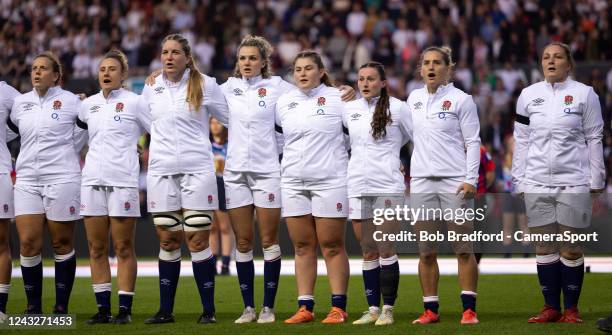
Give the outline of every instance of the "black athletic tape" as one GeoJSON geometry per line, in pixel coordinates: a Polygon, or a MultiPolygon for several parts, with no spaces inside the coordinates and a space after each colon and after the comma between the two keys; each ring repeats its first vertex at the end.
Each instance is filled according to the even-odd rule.
{"type": "Polygon", "coordinates": [[[275,131],[282,134],[283,132],[283,128],[280,126],[276,124],[275,125],[275,131]]]}
{"type": "Polygon", "coordinates": [[[516,116],[515,121],[517,122],[528,126],[530,123],[530,119],[524,115],[516,114],[516,116]]]}
{"type": "Polygon", "coordinates": [[[86,130],[88,129],[88,127],[87,123],[86,123],[82,121],[78,118],[76,120],[76,124],[78,127],[83,129],[86,130]]]}
{"type": "Polygon", "coordinates": [[[383,298],[392,299],[394,302],[397,297],[398,288],[399,284],[399,271],[397,268],[393,269],[388,269],[385,267],[381,267],[379,278],[380,278],[380,288],[381,294],[383,298]]]}
{"type": "Polygon", "coordinates": [[[169,227],[173,227],[177,226],[181,224],[181,221],[179,220],[175,217],[171,215],[165,214],[153,214],[153,218],[159,217],[162,218],[169,218],[175,220],[176,223],[172,225],[165,225],[163,226],[169,227]]]}
{"type": "Polygon", "coordinates": [[[19,134],[19,130],[17,126],[12,122],[10,118],[7,118],[7,125],[11,131],[16,132],[14,133],[19,134]]]}
{"type": "Polygon", "coordinates": [[[349,135],[349,131],[348,128],[343,125],[342,128],[344,134],[349,135]]]}
{"type": "Polygon", "coordinates": [[[185,223],[183,224],[189,227],[204,227],[208,226],[212,224],[213,219],[210,215],[206,214],[193,214],[195,215],[190,215],[184,218],[183,222],[185,223]],[[194,218],[198,217],[204,217],[209,219],[209,223],[201,224],[193,225],[195,224],[187,224],[187,219],[194,218]]]}

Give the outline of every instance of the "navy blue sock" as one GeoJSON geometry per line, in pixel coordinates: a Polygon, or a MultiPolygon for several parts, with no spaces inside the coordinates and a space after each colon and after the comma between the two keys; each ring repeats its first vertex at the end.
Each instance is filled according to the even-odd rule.
{"type": "Polygon", "coordinates": [[[344,294],[339,295],[333,294],[331,296],[332,307],[336,307],[342,309],[342,310],[346,310],[347,300],[347,296],[348,295],[344,294]]]}
{"type": "MultiPolygon", "coordinates": [[[[380,286],[380,267],[376,266],[375,268],[366,270],[362,270],[365,294],[367,300],[368,306],[375,306],[379,307],[381,299],[380,286]]],[[[378,265],[378,262],[375,264],[378,265]]]]}
{"type": "Polygon", "coordinates": [[[476,310],[476,296],[474,292],[466,293],[468,291],[462,291],[461,295],[460,295],[464,311],[468,309],[470,309],[475,312],[476,310]]]}
{"type": "Polygon", "coordinates": [[[281,257],[271,261],[264,261],[264,300],[263,305],[268,307],[273,308],[277,291],[280,273],[281,265],[281,257]]]}
{"type": "Polygon", "coordinates": [[[192,264],[194,276],[199,292],[204,314],[211,315],[215,313],[214,297],[216,266],[216,262],[209,249],[198,252],[192,252],[192,264]]]}
{"type": "Polygon", "coordinates": [[[245,308],[248,307],[255,307],[254,302],[254,266],[252,252],[243,253],[236,251],[236,266],[238,279],[243,300],[245,308]]]}
{"type": "Polygon", "coordinates": [[[65,255],[55,255],[55,275],[56,297],[56,308],[58,307],[63,308],[63,311],[68,312],[68,305],[75,278],[76,266],[76,258],[73,249],[71,252],[65,255]]]}
{"type": "Polygon", "coordinates": [[[133,300],[134,295],[132,294],[125,294],[120,291],[118,295],[119,295],[119,309],[123,308],[127,310],[129,314],[131,311],[133,300]]]}
{"type": "Polygon", "coordinates": [[[212,256],[214,261],[215,267],[215,274],[218,274],[217,269],[217,262],[218,258],[217,255],[214,255],[212,256]]]}
{"type": "Polygon", "coordinates": [[[172,261],[158,260],[159,272],[160,305],[160,310],[168,313],[172,313],[173,309],[175,296],[181,268],[180,253],[177,260],[172,261]]]}
{"type": "Polygon", "coordinates": [[[439,301],[437,300],[433,301],[424,301],[423,305],[425,310],[429,310],[437,314],[438,314],[439,308],[439,301]]]}
{"type": "Polygon", "coordinates": [[[97,305],[99,312],[106,314],[110,314],[111,300],[111,283],[104,283],[102,284],[93,284],[95,297],[97,305]]]}
{"type": "Polygon", "coordinates": [[[399,284],[400,273],[399,266],[395,255],[394,259],[396,260],[392,263],[387,265],[384,262],[381,266],[381,276],[380,283],[384,306],[385,305],[393,306],[397,297],[397,293],[399,284]]]}
{"type": "Polygon", "coordinates": [[[230,262],[231,258],[230,256],[222,256],[222,264],[223,266],[228,267],[230,262]]]}
{"type": "Polygon", "coordinates": [[[5,313],[6,313],[6,308],[8,297],[8,293],[0,293],[0,312],[5,313]]]}
{"type": "Polygon", "coordinates": [[[41,312],[42,306],[42,290],[43,268],[40,254],[36,256],[28,257],[21,256],[21,268],[25,291],[28,304],[28,309],[37,312],[41,312]]]}
{"type": "Polygon", "coordinates": [[[560,305],[561,283],[561,263],[558,255],[549,255],[541,256],[536,256],[537,262],[537,269],[539,281],[546,305],[550,306],[555,309],[560,311],[561,307],[560,305]]]}
{"type": "Polygon", "coordinates": [[[298,298],[298,308],[302,306],[305,306],[308,311],[313,312],[315,302],[313,297],[309,295],[307,299],[305,296],[301,296],[299,297],[298,298]]]}
{"type": "Polygon", "coordinates": [[[582,257],[577,260],[566,260],[562,258],[561,261],[561,275],[563,295],[564,305],[565,309],[577,307],[584,277],[584,262],[582,257]]]}

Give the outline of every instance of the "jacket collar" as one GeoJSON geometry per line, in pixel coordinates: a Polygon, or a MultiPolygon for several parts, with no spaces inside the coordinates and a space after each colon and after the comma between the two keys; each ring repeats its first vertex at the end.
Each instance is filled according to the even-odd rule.
{"type": "Polygon", "coordinates": [[[242,76],[241,81],[248,86],[254,85],[260,82],[263,78],[261,75],[259,75],[254,77],[248,78],[243,77],[242,76]]]}
{"type": "Polygon", "coordinates": [[[189,78],[190,70],[189,68],[186,68],[179,82],[173,82],[167,79],[163,73],[162,76],[162,80],[165,86],[168,87],[178,87],[185,83],[188,79],[189,78]]]}
{"type": "MultiPolygon", "coordinates": [[[[454,84],[452,82],[445,85],[440,85],[437,89],[432,95],[440,95],[445,93],[449,90],[453,88],[454,88],[454,84]]],[[[424,88],[427,93],[430,94],[426,86],[424,88]]]]}
{"type": "Polygon", "coordinates": [[[325,84],[321,83],[320,85],[314,88],[307,90],[305,90],[299,89],[300,92],[308,97],[313,97],[319,94],[327,87],[325,84]]]}
{"type": "Polygon", "coordinates": [[[544,80],[545,86],[546,84],[547,89],[554,90],[559,90],[564,89],[568,86],[571,81],[571,78],[567,77],[563,82],[554,83],[554,85],[550,83],[546,80],[544,80]]]}
{"type": "Polygon", "coordinates": [[[100,90],[100,95],[103,99],[108,100],[110,100],[119,96],[124,90],[125,89],[121,87],[121,88],[113,90],[110,91],[108,97],[104,99],[104,95],[102,90],[100,90]]]}
{"type": "Polygon", "coordinates": [[[33,91],[34,96],[44,100],[45,99],[53,97],[58,95],[62,92],[62,88],[59,86],[53,86],[48,89],[45,95],[45,96],[40,97],[37,92],[36,89],[33,89],[32,93],[33,91]]]}

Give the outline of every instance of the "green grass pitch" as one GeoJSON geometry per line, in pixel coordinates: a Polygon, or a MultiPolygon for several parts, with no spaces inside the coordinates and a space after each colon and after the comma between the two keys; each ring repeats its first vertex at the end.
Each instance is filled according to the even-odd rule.
{"type": "MultiPolygon", "coordinates": [[[[580,306],[585,323],[580,325],[558,324],[526,324],[527,318],[539,310],[542,304],[537,277],[533,275],[482,275],[479,282],[478,309],[479,325],[459,326],[461,307],[456,276],[442,276],[440,281],[441,323],[432,325],[411,325],[410,323],[422,310],[420,287],[416,276],[402,276],[399,295],[395,309],[396,324],[386,327],[343,325],[320,325],[330,306],[330,300],[327,278],[319,276],[317,284],[315,312],[317,321],[303,325],[285,325],[281,322],[296,310],[296,291],[294,277],[282,276],[275,307],[277,319],[275,324],[261,325],[257,324],[235,325],[232,321],[238,317],[243,307],[236,277],[217,277],[216,290],[217,325],[200,325],[195,323],[202,309],[193,277],[182,277],[179,284],[175,308],[176,323],[164,325],[144,325],[143,320],[156,312],[158,305],[158,287],[156,278],[138,278],[133,313],[133,323],[129,325],[103,325],[87,326],[85,320],[97,311],[90,280],[85,278],[77,278],[70,303],[70,311],[77,314],[77,330],[61,330],[62,334],[68,333],[81,334],[237,334],[372,334],[514,334],[599,334],[593,325],[596,319],[612,313],[612,274],[586,274],[580,306]]],[[[351,322],[360,316],[366,308],[361,276],[352,276],[350,280],[348,312],[351,322]]],[[[21,278],[15,278],[12,283],[8,306],[9,315],[22,312],[25,306],[25,297],[21,278]]],[[[54,301],[53,278],[45,278],[43,310],[49,314],[54,301]]],[[[262,277],[256,277],[256,303],[260,304],[262,300],[262,277]]],[[[52,330],[17,330],[24,334],[42,333],[49,334],[60,332],[52,330]]],[[[117,309],[116,283],[114,283],[113,312],[117,309]]],[[[1,334],[16,334],[18,331],[0,330],[1,334]]]]}

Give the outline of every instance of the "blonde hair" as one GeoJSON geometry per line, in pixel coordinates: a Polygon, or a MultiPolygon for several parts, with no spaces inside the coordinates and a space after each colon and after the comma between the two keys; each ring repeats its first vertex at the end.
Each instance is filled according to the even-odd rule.
{"type": "Polygon", "coordinates": [[[440,53],[445,64],[449,69],[448,74],[447,83],[451,77],[455,67],[455,64],[452,59],[452,49],[447,46],[432,46],[427,48],[421,53],[418,64],[417,69],[417,73],[421,73],[422,64],[424,56],[427,52],[434,51],[440,53]]]}
{"type": "Polygon", "coordinates": [[[188,40],[180,34],[172,34],[165,37],[162,42],[162,46],[166,42],[171,40],[179,43],[187,58],[187,67],[190,71],[189,79],[188,83],[187,100],[191,108],[198,112],[203,101],[203,91],[202,93],[203,81],[202,75],[194,61],[190,46],[188,40]]]}
{"type": "MultiPolygon", "coordinates": [[[[258,49],[260,56],[264,63],[264,64],[261,70],[261,74],[263,78],[268,78],[272,75],[271,66],[271,62],[270,58],[273,51],[273,47],[264,37],[252,35],[246,35],[242,40],[239,46],[238,45],[236,56],[237,60],[239,56],[239,52],[242,47],[255,47],[258,49]]],[[[243,77],[240,72],[239,65],[238,61],[236,61],[234,72],[234,76],[239,78],[243,77]]]]}
{"type": "Polygon", "coordinates": [[[122,74],[128,72],[129,68],[128,61],[126,55],[121,51],[117,49],[112,49],[104,55],[100,63],[101,64],[103,60],[108,59],[114,59],[118,61],[120,63],[121,69],[122,74]]]}

